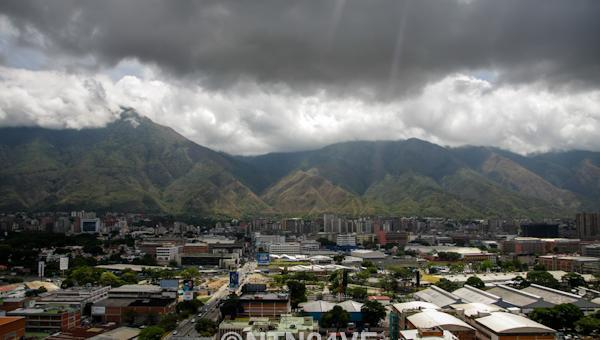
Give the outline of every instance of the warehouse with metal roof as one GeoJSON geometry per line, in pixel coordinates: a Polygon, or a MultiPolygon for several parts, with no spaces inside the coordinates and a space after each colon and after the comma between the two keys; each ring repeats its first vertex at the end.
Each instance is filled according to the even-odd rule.
{"type": "Polygon", "coordinates": [[[600,308],[600,305],[584,299],[578,295],[558,290],[535,284],[532,284],[528,287],[521,290],[541,297],[545,300],[556,305],[561,304],[569,303],[574,305],[584,311],[592,311],[596,309],[600,308]]]}
{"type": "Polygon", "coordinates": [[[504,336],[512,338],[524,337],[528,339],[545,340],[554,340],[556,331],[553,329],[538,323],[532,320],[522,316],[510,313],[500,312],[494,312],[487,316],[475,319],[478,334],[486,336],[480,338],[498,339],[504,336]]]}
{"type": "Polygon", "coordinates": [[[553,307],[555,304],[544,300],[541,296],[536,295],[510,287],[503,285],[498,285],[486,291],[497,296],[501,297],[503,301],[521,309],[523,313],[529,313],[535,308],[553,307]]]}
{"type": "Polygon", "coordinates": [[[462,302],[462,301],[459,297],[436,286],[432,286],[426,289],[416,292],[413,296],[418,300],[432,303],[440,307],[443,307],[462,302]]]}
{"type": "Polygon", "coordinates": [[[475,328],[454,316],[446,313],[431,309],[427,309],[420,312],[406,317],[408,326],[411,329],[429,329],[437,327],[451,332],[460,339],[475,339],[475,328]]]}

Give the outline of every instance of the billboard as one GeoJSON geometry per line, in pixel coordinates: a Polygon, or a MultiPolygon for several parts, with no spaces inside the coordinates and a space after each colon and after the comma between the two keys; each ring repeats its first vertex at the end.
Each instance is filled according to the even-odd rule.
{"type": "Polygon", "coordinates": [[[184,293],[189,291],[192,292],[194,288],[194,281],[190,279],[185,279],[187,280],[183,280],[183,287],[184,295],[186,294],[184,293]]]}
{"type": "Polygon", "coordinates": [[[192,301],[194,298],[194,292],[192,291],[184,291],[183,296],[183,300],[186,301],[192,301]]]}
{"type": "Polygon", "coordinates": [[[256,257],[258,265],[269,265],[270,263],[270,258],[269,253],[261,252],[259,253],[257,253],[257,257],[256,257]]]}
{"type": "Polygon", "coordinates": [[[162,289],[168,289],[177,290],[179,287],[179,280],[175,279],[162,279],[159,284],[162,289]]]}
{"type": "Polygon", "coordinates": [[[236,271],[230,271],[229,276],[229,287],[230,289],[234,289],[238,288],[239,284],[239,273],[236,271]]]}
{"type": "Polygon", "coordinates": [[[67,257],[61,257],[59,261],[59,268],[61,271],[68,270],[69,266],[69,258],[67,257]]]}

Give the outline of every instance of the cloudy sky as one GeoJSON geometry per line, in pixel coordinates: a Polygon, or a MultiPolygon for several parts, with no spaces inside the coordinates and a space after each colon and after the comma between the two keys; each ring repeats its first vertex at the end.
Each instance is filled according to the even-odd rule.
{"type": "Polygon", "coordinates": [[[600,0],[564,0],[442,0],[394,1],[335,0],[187,1],[183,0],[45,1],[5,0],[0,2],[0,126],[35,125],[54,128],[80,128],[102,126],[116,118],[121,106],[132,107],[157,122],[169,126],[200,144],[237,155],[309,149],[341,141],[420,138],[444,145],[492,145],[523,153],[571,149],[600,150],[600,0]]]}

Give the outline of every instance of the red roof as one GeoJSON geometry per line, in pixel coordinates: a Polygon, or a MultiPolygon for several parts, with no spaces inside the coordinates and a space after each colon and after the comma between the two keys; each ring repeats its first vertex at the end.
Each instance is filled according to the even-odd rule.
{"type": "Polygon", "coordinates": [[[368,296],[368,300],[384,300],[388,301],[392,299],[391,298],[387,296],[368,296]]]}

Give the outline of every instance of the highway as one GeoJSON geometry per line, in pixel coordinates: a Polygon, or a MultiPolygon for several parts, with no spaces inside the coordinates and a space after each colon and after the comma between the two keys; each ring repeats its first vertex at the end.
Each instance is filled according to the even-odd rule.
{"type": "MultiPolygon", "coordinates": [[[[212,294],[210,298],[201,309],[198,315],[191,316],[191,317],[180,322],[177,327],[177,334],[170,333],[162,339],[183,340],[199,337],[195,329],[195,323],[192,322],[193,319],[208,318],[214,321],[218,321],[219,317],[219,312],[218,307],[222,299],[227,297],[230,293],[229,284],[225,284],[212,294]]],[[[245,284],[249,274],[253,273],[257,266],[256,261],[249,261],[238,270],[239,276],[239,286],[235,292],[238,296],[241,292],[241,287],[245,284]]]]}

